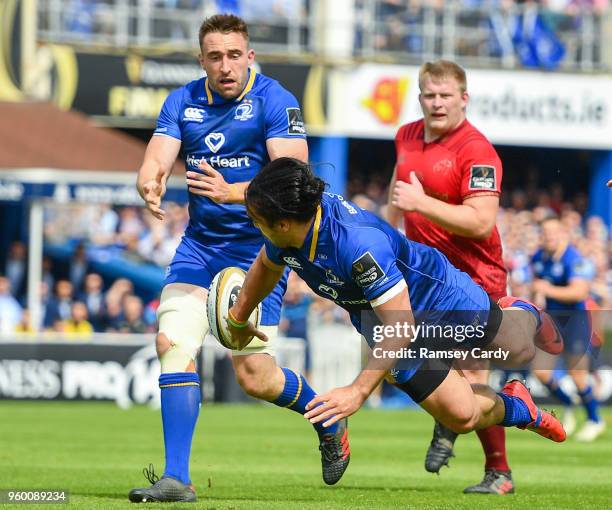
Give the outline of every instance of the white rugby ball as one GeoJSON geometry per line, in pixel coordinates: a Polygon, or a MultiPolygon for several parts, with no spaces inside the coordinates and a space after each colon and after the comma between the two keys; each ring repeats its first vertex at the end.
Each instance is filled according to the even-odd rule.
{"type": "MultiPolygon", "coordinates": [[[[228,316],[228,310],[235,304],[245,279],[245,271],[237,267],[228,267],[219,272],[213,279],[208,291],[207,302],[207,312],[210,328],[210,333],[225,347],[229,349],[236,349],[237,347],[233,344],[226,320],[228,316]]],[[[261,304],[260,302],[249,318],[250,322],[259,330],[261,316],[261,304]]]]}

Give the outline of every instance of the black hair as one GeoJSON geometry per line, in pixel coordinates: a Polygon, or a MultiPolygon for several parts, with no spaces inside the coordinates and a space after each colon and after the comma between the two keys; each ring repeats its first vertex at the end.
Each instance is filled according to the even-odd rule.
{"type": "Polygon", "coordinates": [[[247,208],[252,210],[272,225],[281,219],[288,219],[305,222],[311,219],[315,214],[326,185],[323,180],[314,175],[309,164],[294,158],[281,157],[264,166],[250,183],[246,191],[245,197],[247,208]]]}

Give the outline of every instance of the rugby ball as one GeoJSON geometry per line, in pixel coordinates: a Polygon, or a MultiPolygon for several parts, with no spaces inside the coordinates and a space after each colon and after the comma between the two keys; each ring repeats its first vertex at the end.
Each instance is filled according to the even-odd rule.
{"type": "MultiPolygon", "coordinates": [[[[226,319],[228,315],[228,310],[235,304],[245,279],[245,271],[237,267],[228,267],[219,272],[213,279],[208,291],[207,302],[207,312],[210,328],[210,333],[218,340],[220,344],[229,349],[234,349],[238,348],[232,342],[232,338],[227,325],[226,319]]],[[[261,316],[261,302],[250,316],[249,321],[259,330],[261,316]]]]}

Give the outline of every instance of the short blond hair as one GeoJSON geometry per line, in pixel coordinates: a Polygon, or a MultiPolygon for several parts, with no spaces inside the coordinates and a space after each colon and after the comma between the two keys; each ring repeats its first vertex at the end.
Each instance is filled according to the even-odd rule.
{"type": "Polygon", "coordinates": [[[240,17],[230,14],[217,14],[203,20],[199,30],[199,38],[200,48],[203,49],[203,42],[206,35],[210,33],[220,33],[224,34],[233,33],[240,33],[248,42],[249,38],[248,28],[246,22],[240,17]]]}
{"type": "Polygon", "coordinates": [[[467,91],[467,82],[465,70],[457,64],[451,61],[445,60],[438,60],[433,62],[427,62],[422,65],[419,72],[419,88],[422,90],[424,80],[426,75],[428,75],[434,80],[442,80],[448,78],[453,78],[457,81],[461,94],[467,91]]]}

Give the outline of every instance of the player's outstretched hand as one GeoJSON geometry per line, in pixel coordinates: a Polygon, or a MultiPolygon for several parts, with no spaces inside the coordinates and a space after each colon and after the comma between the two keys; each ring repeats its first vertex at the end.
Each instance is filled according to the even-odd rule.
{"type": "Polygon", "coordinates": [[[422,185],[417,177],[415,172],[410,172],[410,182],[408,182],[397,180],[394,187],[393,192],[392,205],[393,205],[407,212],[418,211],[420,202],[426,195],[422,185]]]}
{"type": "Polygon", "coordinates": [[[326,393],[319,395],[310,401],[306,407],[307,413],[303,416],[313,424],[326,420],[323,424],[325,428],[346,417],[350,416],[359,410],[365,399],[362,393],[353,385],[343,387],[336,388],[326,393]]]}
{"type": "Polygon", "coordinates": [[[142,198],[144,199],[146,207],[158,220],[163,220],[165,216],[165,212],[161,207],[161,200],[165,193],[166,189],[164,178],[165,172],[160,168],[154,179],[145,182],[142,186],[142,198]]]}
{"type": "Polygon", "coordinates": [[[215,202],[220,203],[228,203],[232,197],[232,190],[231,185],[226,182],[222,174],[213,168],[203,160],[199,163],[199,169],[203,171],[203,174],[191,171],[186,172],[188,189],[191,193],[209,198],[215,202]]]}

